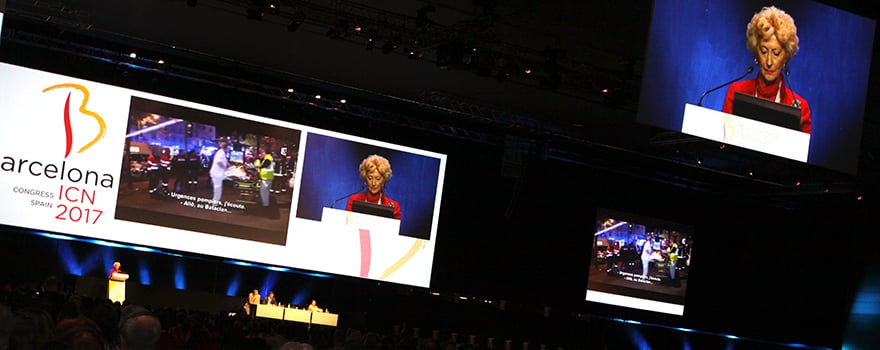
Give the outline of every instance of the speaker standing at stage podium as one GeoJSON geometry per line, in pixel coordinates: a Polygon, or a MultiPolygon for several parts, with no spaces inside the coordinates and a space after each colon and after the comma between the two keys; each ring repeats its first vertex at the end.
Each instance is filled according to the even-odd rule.
{"type": "Polygon", "coordinates": [[[746,35],[747,39],[746,46],[754,54],[755,62],[759,67],[759,72],[757,78],[733,83],[728,89],[722,110],[725,113],[732,113],[735,93],[739,92],[783,104],[799,108],[801,112],[800,127],[802,132],[811,134],[811,115],[809,105],[805,99],[792,91],[786,82],[788,70],[787,64],[799,49],[799,40],[793,18],[785,12],[775,7],[764,7],[760,12],[756,13],[748,24],[746,35]],[[782,72],[786,73],[784,78],[782,72]]]}
{"type": "Polygon", "coordinates": [[[125,282],[128,278],[128,275],[121,270],[121,263],[117,261],[113,263],[113,269],[109,272],[108,293],[108,297],[113,303],[119,302],[120,304],[124,302],[125,298],[125,282]]]}

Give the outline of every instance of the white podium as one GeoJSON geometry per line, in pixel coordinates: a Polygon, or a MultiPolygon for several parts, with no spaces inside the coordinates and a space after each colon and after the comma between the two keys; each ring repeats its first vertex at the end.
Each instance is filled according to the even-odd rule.
{"type": "Polygon", "coordinates": [[[400,220],[372,215],[325,207],[323,209],[321,222],[324,223],[352,228],[370,230],[371,232],[395,236],[399,234],[400,228],[400,220]]]}
{"type": "Polygon", "coordinates": [[[810,134],[710,109],[686,103],[683,118],[681,132],[695,136],[786,158],[803,162],[807,162],[810,142],[810,134]]]}
{"type": "Polygon", "coordinates": [[[125,282],[129,277],[129,275],[124,273],[115,272],[111,274],[108,284],[108,297],[113,303],[119,302],[121,305],[125,300],[125,282]]]}
{"type": "Polygon", "coordinates": [[[343,232],[346,242],[341,243],[349,246],[356,245],[360,255],[359,268],[356,276],[367,278],[378,278],[376,269],[372,269],[372,277],[370,268],[378,262],[381,266],[388,263],[380,260],[386,259],[391,245],[400,240],[400,220],[372,215],[324,207],[321,222],[331,228],[343,232]],[[374,255],[374,251],[381,253],[374,255]]]}

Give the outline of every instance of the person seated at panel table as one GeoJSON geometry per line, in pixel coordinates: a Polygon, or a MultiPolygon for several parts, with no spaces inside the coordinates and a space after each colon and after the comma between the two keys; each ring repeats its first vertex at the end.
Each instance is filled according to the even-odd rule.
{"type": "Polygon", "coordinates": [[[347,211],[352,211],[352,205],[353,201],[365,201],[370,203],[393,207],[394,219],[401,220],[401,209],[398,203],[385,195],[384,190],[385,185],[392,175],[390,162],[384,157],[377,155],[370,155],[362,161],[359,167],[359,175],[364,182],[367,188],[366,192],[353,195],[349,197],[346,208],[347,211]]]}
{"type": "Polygon", "coordinates": [[[308,311],[319,312],[324,312],[324,310],[316,305],[316,300],[313,299],[307,309],[308,311]]]}
{"type": "Polygon", "coordinates": [[[274,291],[270,291],[267,297],[263,299],[263,304],[273,305],[277,305],[278,303],[275,297],[274,291]]]}
{"type": "Polygon", "coordinates": [[[756,78],[733,83],[728,89],[722,110],[725,113],[732,113],[734,96],[737,91],[757,97],[798,108],[801,112],[800,127],[802,132],[811,134],[811,114],[809,105],[805,99],[791,90],[784,82],[785,78],[781,73],[787,70],[787,64],[799,49],[799,40],[793,18],[785,12],[775,7],[765,7],[759,12],[755,14],[747,26],[746,39],[746,45],[755,57],[755,64],[759,66],[759,73],[756,78]]]}

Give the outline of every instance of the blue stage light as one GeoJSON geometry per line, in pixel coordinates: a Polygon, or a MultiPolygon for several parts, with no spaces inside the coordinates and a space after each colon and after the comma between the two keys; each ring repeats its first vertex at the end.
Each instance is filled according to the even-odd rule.
{"type": "Polygon", "coordinates": [[[35,234],[54,239],[67,240],[76,240],[76,238],[64,235],[48,233],[41,233],[39,232],[35,234]]]}
{"type": "Polygon", "coordinates": [[[230,282],[226,292],[227,296],[236,296],[239,288],[240,280],[240,274],[238,271],[230,282]]]}
{"type": "Polygon", "coordinates": [[[138,278],[141,284],[144,285],[150,285],[151,283],[150,271],[148,267],[146,262],[144,262],[142,258],[139,263],[140,268],[139,269],[139,274],[138,278]]]}
{"type": "Polygon", "coordinates": [[[59,242],[58,247],[58,252],[60,257],[64,264],[64,266],[68,273],[72,275],[81,276],[83,275],[82,267],[75,255],[68,242],[59,242]]]}
{"type": "Polygon", "coordinates": [[[121,244],[102,240],[86,240],[86,242],[88,242],[100,245],[112,247],[121,248],[123,248],[127,246],[121,244]]]}
{"type": "Polygon", "coordinates": [[[183,265],[181,261],[176,261],[175,266],[174,281],[175,279],[175,288],[177,289],[184,290],[186,287],[184,272],[183,265]]]}
{"type": "Polygon", "coordinates": [[[302,272],[298,272],[301,274],[310,276],[314,277],[323,278],[328,278],[332,277],[331,275],[318,273],[302,272]]]}
{"type": "Polygon", "coordinates": [[[269,272],[263,282],[261,289],[261,294],[264,295],[268,295],[268,292],[274,290],[277,278],[277,273],[273,272],[269,272]]]}

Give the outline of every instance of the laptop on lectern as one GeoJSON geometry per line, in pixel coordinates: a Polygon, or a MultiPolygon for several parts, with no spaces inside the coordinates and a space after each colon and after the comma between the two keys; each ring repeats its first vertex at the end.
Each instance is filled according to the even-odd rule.
{"type": "Polygon", "coordinates": [[[356,212],[366,214],[384,217],[389,218],[394,218],[394,206],[387,206],[358,200],[354,200],[352,203],[352,212],[356,212]]]}
{"type": "Polygon", "coordinates": [[[798,108],[757,97],[741,92],[736,92],[734,96],[732,114],[774,125],[798,131],[801,131],[800,122],[801,114],[801,110],[798,108]]]}

